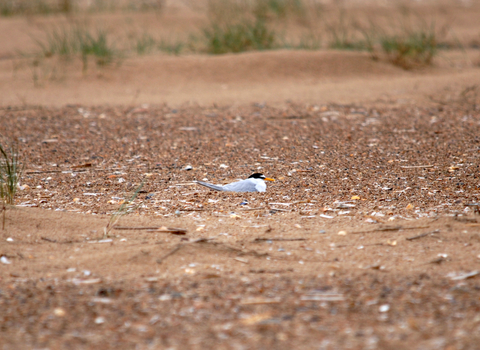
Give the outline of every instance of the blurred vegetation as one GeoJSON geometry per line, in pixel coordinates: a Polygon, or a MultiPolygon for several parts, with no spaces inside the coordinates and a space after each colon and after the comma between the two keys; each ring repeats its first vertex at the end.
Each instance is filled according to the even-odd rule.
{"type": "Polygon", "coordinates": [[[431,31],[413,31],[391,36],[381,37],[381,46],[383,51],[391,62],[403,68],[408,69],[432,64],[433,58],[437,51],[437,42],[435,34],[431,31]]]}
{"type": "Polygon", "coordinates": [[[37,39],[37,45],[40,50],[39,56],[37,53],[37,58],[49,58],[55,56],[62,57],[68,59],[72,58],[77,55],[81,57],[84,72],[88,68],[89,58],[93,58],[98,66],[104,66],[121,59],[121,52],[115,49],[113,42],[107,31],[99,29],[93,30],[85,25],[75,25],[70,27],[56,28],[46,33],[46,39],[43,41],[37,39]]]}
{"type": "Polygon", "coordinates": [[[0,0],[0,16],[31,15],[44,15],[60,13],[97,12],[117,11],[121,10],[128,11],[159,11],[163,9],[165,0],[99,0],[89,1],[67,0],[0,0]]]}
{"type": "Polygon", "coordinates": [[[234,23],[222,24],[212,23],[211,27],[204,29],[204,34],[207,44],[207,53],[220,54],[231,52],[235,53],[252,50],[262,50],[274,48],[277,40],[277,35],[274,31],[269,29],[264,20],[257,18],[254,20],[246,20],[233,24],[234,23]]]}
{"type": "Polygon", "coordinates": [[[386,60],[405,69],[410,69],[431,65],[439,47],[439,36],[442,32],[436,28],[434,22],[429,23],[415,12],[403,10],[370,18],[365,14],[362,19],[354,10],[339,6],[327,8],[314,0],[204,0],[203,6],[190,4],[194,10],[205,14],[205,22],[187,37],[180,37],[173,35],[163,36],[146,27],[142,30],[133,30],[128,33],[97,29],[91,24],[78,25],[75,14],[82,11],[88,16],[95,12],[125,10],[131,11],[162,10],[166,0],[97,0],[89,2],[70,0],[0,0],[0,10],[3,15],[69,13],[70,23],[51,29],[45,29],[45,35],[40,39],[36,39],[38,49],[33,64],[36,72],[43,66],[42,61],[57,58],[68,60],[80,57],[84,72],[91,61],[99,67],[121,62],[125,57],[163,52],[168,54],[201,53],[215,54],[236,53],[255,50],[288,49],[318,50],[327,48],[370,52],[372,58],[386,60]]]}
{"type": "Polygon", "coordinates": [[[209,25],[202,31],[206,46],[205,51],[213,54],[282,48],[318,50],[325,47],[342,50],[368,51],[374,59],[385,59],[398,66],[408,69],[431,65],[434,57],[438,51],[438,32],[434,22],[429,23],[421,17],[411,13],[405,9],[400,9],[395,15],[396,21],[384,22],[368,20],[367,24],[360,22],[357,15],[353,11],[340,8],[334,16],[328,15],[318,3],[301,0],[279,0],[233,1],[210,0],[208,10],[209,25]],[[286,39],[284,32],[288,30],[288,22],[294,22],[301,30],[294,40],[286,39]],[[323,40],[326,44],[322,45],[323,40]]]}
{"type": "Polygon", "coordinates": [[[55,13],[69,11],[70,9],[68,0],[65,0],[67,7],[63,7],[60,2],[55,3],[51,1],[39,0],[0,0],[0,15],[4,16],[25,15],[38,14],[42,15],[55,13]]]}
{"type": "Polygon", "coordinates": [[[351,13],[349,18],[346,13],[342,11],[337,22],[326,26],[327,32],[330,36],[329,47],[334,49],[368,51],[375,60],[384,59],[404,69],[412,69],[432,65],[434,56],[439,52],[439,37],[445,36],[446,28],[438,29],[433,21],[429,22],[423,18],[407,11],[401,11],[400,15],[395,17],[396,20],[381,24],[371,19],[362,24],[351,13]]]}
{"type": "Polygon", "coordinates": [[[321,6],[312,1],[308,2],[304,0],[272,0],[238,1],[209,0],[207,14],[209,24],[203,30],[203,38],[206,43],[205,51],[213,54],[232,53],[254,50],[265,50],[279,48],[293,48],[298,46],[307,47],[311,41],[305,40],[305,35],[300,43],[294,44],[287,41],[282,33],[290,22],[294,21],[302,26],[307,27],[312,13],[319,14],[321,6]]]}
{"type": "Polygon", "coordinates": [[[0,142],[0,198],[5,206],[7,204],[13,205],[15,201],[15,197],[19,183],[23,173],[24,164],[21,161],[17,142],[5,142],[3,138],[0,142]]]}
{"type": "Polygon", "coordinates": [[[328,46],[333,49],[343,50],[364,51],[368,49],[368,42],[360,37],[359,36],[359,30],[357,22],[349,17],[347,13],[343,8],[335,20],[326,21],[326,31],[329,38],[328,42],[329,42],[328,46]]]}

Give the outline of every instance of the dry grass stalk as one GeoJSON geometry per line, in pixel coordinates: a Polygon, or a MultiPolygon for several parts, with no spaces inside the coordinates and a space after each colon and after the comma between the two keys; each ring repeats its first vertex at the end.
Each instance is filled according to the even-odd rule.
{"type": "Polygon", "coordinates": [[[6,213],[7,205],[14,205],[15,197],[20,180],[23,173],[24,166],[20,161],[18,146],[14,143],[8,148],[4,147],[0,142],[0,196],[2,203],[2,210],[3,214],[2,223],[2,230],[5,230],[6,213]]]}
{"type": "Polygon", "coordinates": [[[142,181],[142,182],[135,191],[129,198],[124,200],[119,209],[112,214],[108,223],[104,229],[104,237],[108,237],[109,232],[113,229],[121,217],[135,210],[144,203],[143,201],[132,207],[128,207],[137,197],[144,185],[146,181],[142,181]]]}

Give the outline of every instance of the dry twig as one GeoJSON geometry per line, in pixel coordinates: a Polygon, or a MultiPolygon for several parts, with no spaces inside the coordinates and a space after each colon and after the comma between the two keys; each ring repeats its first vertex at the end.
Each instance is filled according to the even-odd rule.
{"type": "Polygon", "coordinates": [[[46,237],[43,237],[42,235],[41,240],[43,240],[52,243],[66,244],[77,243],[84,243],[84,241],[76,240],[70,240],[60,241],[46,237]]]}
{"type": "Polygon", "coordinates": [[[352,232],[352,234],[360,234],[376,232],[381,231],[394,231],[403,230],[418,229],[427,228],[430,226],[416,226],[412,227],[394,226],[389,226],[385,227],[380,227],[380,228],[367,231],[362,231],[352,232]]]}
{"type": "Polygon", "coordinates": [[[143,201],[138,204],[132,208],[128,207],[137,197],[141,190],[145,182],[146,181],[142,181],[141,183],[132,195],[122,203],[118,210],[112,214],[108,223],[104,228],[104,237],[108,237],[109,231],[116,226],[116,224],[121,217],[136,209],[141,205],[142,205],[143,201]]]}
{"type": "Polygon", "coordinates": [[[269,241],[304,241],[307,239],[305,238],[279,238],[275,237],[271,238],[266,238],[258,237],[251,242],[255,243],[269,241]]]}
{"type": "Polygon", "coordinates": [[[421,168],[431,168],[435,166],[433,165],[420,165],[416,166],[402,166],[400,167],[406,169],[421,168]]]}
{"type": "Polygon", "coordinates": [[[427,232],[422,234],[411,237],[407,237],[406,240],[410,240],[409,241],[417,239],[422,238],[431,234],[434,234],[439,232],[438,228],[437,230],[431,232],[427,232]]]}
{"type": "Polygon", "coordinates": [[[149,232],[162,232],[175,234],[180,235],[184,235],[187,233],[187,229],[180,228],[164,227],[166,226],[156,227],[136,227],[118,226],[114,226],[113,229],[118,230],[145,230],[149,232]]]}

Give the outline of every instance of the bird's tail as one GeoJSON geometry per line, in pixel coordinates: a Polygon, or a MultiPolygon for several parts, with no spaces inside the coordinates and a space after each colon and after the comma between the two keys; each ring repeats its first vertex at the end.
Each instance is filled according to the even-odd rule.
{"type": "Polygon", "coordinates": [[[223,191],[224,190],[222,186],[212,184],[200,181],[196,181],[196,183],[214,190],[221,191],[223,191]]]}

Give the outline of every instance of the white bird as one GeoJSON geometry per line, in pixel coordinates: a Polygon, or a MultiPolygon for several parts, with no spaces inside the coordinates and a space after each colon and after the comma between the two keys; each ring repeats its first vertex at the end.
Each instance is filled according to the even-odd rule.
{"type": "Polygon", "coordinates": [[[264,175],[260,173],[254,173],[244,180],[239,181],[224,185],[216,185],[200,181],[195,181],[199,184],[214,190],[220,191],[243,192],[266,192],[266,185],[265,181],[275,181],[274,179],[268,178],[264,175]]]}

